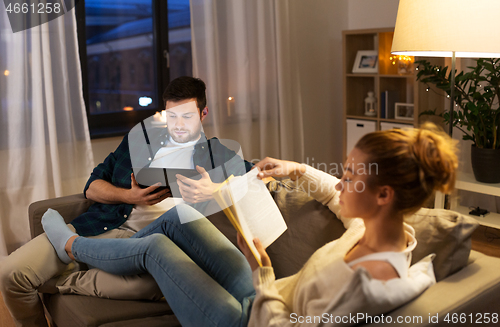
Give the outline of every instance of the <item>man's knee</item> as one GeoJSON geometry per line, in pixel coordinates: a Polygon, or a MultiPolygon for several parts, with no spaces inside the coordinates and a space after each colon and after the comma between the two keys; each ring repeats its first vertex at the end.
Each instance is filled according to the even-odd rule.
{"type": "Polygon", "coordinates": [[[8,291],[13,290],[19,292],[30,292],[35,290],[41,285],[51,278],[58,275],[68,266],[58,259],[54,249],[44,234],[42,234],[24,245],[15,251],[4,260],[0,268],[0,287],[2,291],[8,291]]]}
{"type": "Polygon", "coordinates": [[[32,281],[37,279],[33,271],[27,266],[15,261],[11,257],[7,257],[2,263],[2,265],[0,268],[0,292],[3,294],[8,294],[12,292],[28,292],[36,290],[37,286],[38,285],[34,285],[32,281]]]}

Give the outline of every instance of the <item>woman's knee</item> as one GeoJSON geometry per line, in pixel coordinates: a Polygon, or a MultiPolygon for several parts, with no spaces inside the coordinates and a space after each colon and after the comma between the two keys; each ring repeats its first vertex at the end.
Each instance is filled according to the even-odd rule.
{"type": "Polygon", "coordinates": [[[179,204],[175,206],[175,207],[161,215],[157,220],[160,222],[164,223],[168,226],[177,225],[181,225],[188,221],[191,221],[200,219],[205,218],[202,214],[195,209],[188,205],[184,204],[179,204]]]}
{"type": "Polygon", "coordinates": [[[166,235],[162,234],[155,233],[140,239],[145,244],[145,248],[144,252],[148,254],[151,254],[157,252],[166,251],[172,242],[170,240],[166,235]]]}

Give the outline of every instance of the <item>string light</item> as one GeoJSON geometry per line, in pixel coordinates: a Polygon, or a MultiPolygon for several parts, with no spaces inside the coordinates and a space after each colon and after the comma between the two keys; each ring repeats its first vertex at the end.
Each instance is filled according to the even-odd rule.
{"type": "Polygon", "coordinates": [[[413,63],[413,57],[409,56],[389,56],[389,61],[393,64],[391,65],[396,65],[396,62],[399,61],[403,62],[404,64],[408,66],[412,61],[413,63]]]}

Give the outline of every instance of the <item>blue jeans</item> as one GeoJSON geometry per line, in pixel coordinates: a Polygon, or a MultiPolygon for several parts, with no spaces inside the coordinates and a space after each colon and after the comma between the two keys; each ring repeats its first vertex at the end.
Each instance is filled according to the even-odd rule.
{"type": "Polygon", "coordinates": [[[194,209],[186,205],[178,205],[161,216],[155,221],[129,239],[89,239],[82,237],[76,238],[72,246],[72,252],[77,261],[83,262],[113,274],[126,275],[149,273],[154,277],[171,308],[183,326],[246,326],[248,322],[251,306],[255,293],[252,282],[252,272],[248,263],[243,255],[214,225],[194,209]],[[184,224],[179,223],[178,215],[182,210],[182,214],[198,215],[200,219],[184,224]]]}

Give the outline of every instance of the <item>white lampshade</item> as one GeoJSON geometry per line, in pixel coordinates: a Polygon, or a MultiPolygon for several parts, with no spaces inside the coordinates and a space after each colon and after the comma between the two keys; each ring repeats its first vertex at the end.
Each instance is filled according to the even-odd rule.
{"type": "Polygon", "coordinates": [[[451,57],[454,50],[456,57],[491,58],[500,57],[500,0],[400,0],[391,52],[398,55],[437,57],[451,57]]]}

